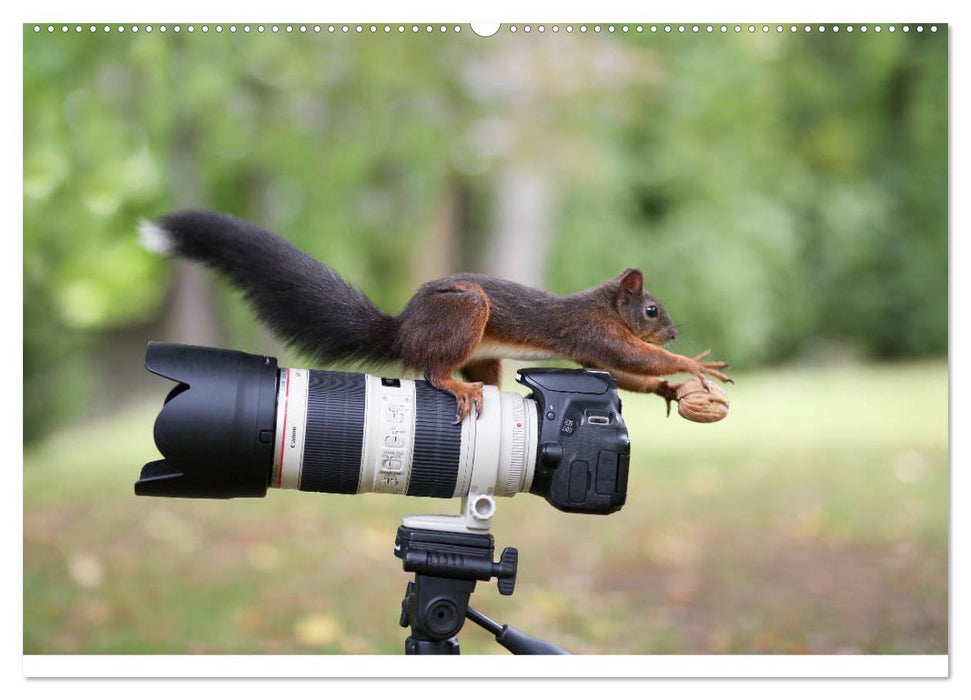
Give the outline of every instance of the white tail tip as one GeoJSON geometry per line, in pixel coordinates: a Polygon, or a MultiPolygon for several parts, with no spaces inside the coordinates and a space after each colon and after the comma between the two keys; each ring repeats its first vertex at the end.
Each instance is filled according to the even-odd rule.
{"type": "Polygon", "coordinates": [[[167,255],[172,253],[173,247],[170,232],[161,226],[154,222],[142,219],[139,224],[138,229],[140,242],[143,247],[150,251],[167,255]]]}

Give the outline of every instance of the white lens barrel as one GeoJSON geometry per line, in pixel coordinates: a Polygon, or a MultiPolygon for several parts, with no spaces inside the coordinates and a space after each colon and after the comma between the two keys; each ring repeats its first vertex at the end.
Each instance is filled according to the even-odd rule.
{"type": "MultiPolygon", "coordinates": [[[[515,393],[501,392],[495,387],[484,386],[482,412],[454,425],[455,399],[423,382],[404,379],[383,379],[371,375],[284,368],[280,372],[274,457],[271,479],[272,487],[343,493],[387,493],[448,498],[482,494],[508,497],[530,489],[536,456],[538,433],[536,403],[515,393]]],[[[482,502],[479,510],[488,513],[487,503],[482,502]]]]}

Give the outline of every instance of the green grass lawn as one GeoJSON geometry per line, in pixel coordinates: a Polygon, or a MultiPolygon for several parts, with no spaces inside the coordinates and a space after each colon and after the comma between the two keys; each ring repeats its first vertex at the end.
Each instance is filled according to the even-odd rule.
{"type": "MultiPolygon", "coordinates": [[[[948,393],[946,364],[937,362],[867,367],[792,369],[741,375],[727,388],[732,410],[722,423],[703,425],[664,415],[663,400],[623,394],[632,447],[628,502],[620,512],[607,517],[566,515],[528,493],[500,502],[493,531],[498,549],[516,545],[521,555],[515,596],[500,597],[494,584],[479,584],[472,604],[492,617],[579,653],[947,653],[948,393]]],[[[459,502],[374,495],[348,496],[271,491],[265,499],[212,501],[135,498],[132,487],[142,464],[157,457],[151,434],[159,399],[106,420],[60,433],[24,456],[24,653],[401,653],[406,632],[397,625],[407,575],[392,552],[395,531],[403,514],[456,511],[459,502]]],[[[471,623],[460,636],[464,653],[506,653],[471,623]]]]}

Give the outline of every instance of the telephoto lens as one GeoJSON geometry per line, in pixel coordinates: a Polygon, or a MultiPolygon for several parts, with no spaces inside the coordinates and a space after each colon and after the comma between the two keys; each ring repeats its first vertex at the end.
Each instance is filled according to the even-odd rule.
{"type": "Polygon", "coordinates": [[[529,489],[536,452],[537,415],[522,396],[485,386],[483,408],[477,419],[454,424],[455,404],[453,397],[423,381],[378,378],[373,375],[320,370],[282,369],[279,378],[276,431],[270,487],[348,494],[371,492],[446,498],[462,496],[469,492],[475,465],[491,475],[491,491],[498,496],[510,496],[529,489]]]}
{"type": "Polygon", "coordinates": [[[455,424],[455,398],[423,381],[326,370],[280,368],[274,358],[221,349],[151,342],[146,353],[146,368],[178,383],[168,395],[155,424],[155,442],[164,459],[146,464],[134,489],[137,495],[153,496],[221,498],[264,496],[269,488],[345,494],[373,492],[443,498],[485,496],[472,504],[472,513],[486,522],[494,509],[493,497],[533,491],[558,508],[570,512],[607,513],[620,509],[626,498],[629,445],[614,381],[603,371],[546,369],[521,370],[516,379],[533,391],[528,396],[484,386],[482,410],[455,424]]]}

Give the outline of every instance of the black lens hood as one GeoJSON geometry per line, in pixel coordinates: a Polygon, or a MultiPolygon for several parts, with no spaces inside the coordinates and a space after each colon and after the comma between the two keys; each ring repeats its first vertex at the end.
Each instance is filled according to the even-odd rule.
{"type": "Polygon", "coordinates": [[[155,444],[165,459],[145,464],[135,488],[136,495],[200,498],[262,497],[266,495],[272,466],[279,370],[276,359],[235,351],[152,341],[148,344],[145,365],[150,372],[179,383],[168,395],[154,426],[155,444]]]}

